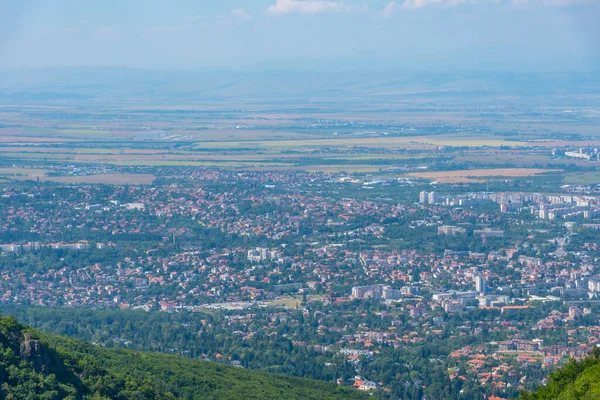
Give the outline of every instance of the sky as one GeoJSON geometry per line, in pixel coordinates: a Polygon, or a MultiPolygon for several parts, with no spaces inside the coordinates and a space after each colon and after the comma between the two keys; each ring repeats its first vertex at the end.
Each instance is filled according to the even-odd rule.
{"type": "Polygon", "coordinates": [[[252,0],[0,0],[0,69],[93,66],[128,67],[161,70],[221,70],[238,71],[280,68],[315,70],[357,69],[527,71],[600,71],[600,0],[252,0]]]}

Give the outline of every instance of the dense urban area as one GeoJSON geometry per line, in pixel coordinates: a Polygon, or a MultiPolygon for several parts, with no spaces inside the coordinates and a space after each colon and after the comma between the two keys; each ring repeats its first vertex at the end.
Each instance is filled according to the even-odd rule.
{"type": "MultiPolygon", "coordinates": [[[[5,184],[0,197],[1,311],[46,330],[79,337],[100,345],[174,353],[236,366],[325,380],[394,398],[481,398],[486,395],[513,399],[521,390],[536,388],[553,369],[571,359],[585,357],[600,339],[598,244],[600,188],[594,185],[565,185],[542,176],[471,183],[442,184],[419,178],[361,174],[290,171],[241,171],[191,167],[140,167],[136,169],[113,167],[109,172],[149,172],[158,178],[150,185],[72,185],[26,180],[5,184]]],[[[57,168],[56,175],[98,174],[98,167],[57,168]]]]}

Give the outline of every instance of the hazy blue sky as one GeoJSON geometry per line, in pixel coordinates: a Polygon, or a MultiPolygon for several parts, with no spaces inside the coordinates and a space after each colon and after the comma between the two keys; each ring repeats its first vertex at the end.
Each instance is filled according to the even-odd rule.
{"type": "Polygon", "coordinates": [[[372,66],[376,68],[421,69],[549,70],[600,69],[600,0],[347,0],[343,1],[289,0],[0,0],[0,68],[68,66],[122,66],[155,69],[202,69],[225,68],[232,70],[293,67],[310,69],[361,68],[372,66]]]}

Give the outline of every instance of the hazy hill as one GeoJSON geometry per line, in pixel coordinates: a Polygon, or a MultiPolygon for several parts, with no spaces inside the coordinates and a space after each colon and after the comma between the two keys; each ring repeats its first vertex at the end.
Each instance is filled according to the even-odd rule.
{"type": "Polygon", "coordinates": [[[0,317],[0,399],[91,399],[95,400],[122,399],[331,399],[344,399],[365,398],[362,394],[348,388],[342,388],[329,383],[257,372],[174,356],[101,348],[74,339],[38,332],[19,323],[12,317],[0,317]]]}
{"type": "Polygon", "coordinates": [[[351,70],[329,71],[281,70],[237,72],[227,71],[157,71],[137,69],[88,67],[84,68],[55,68],[0,71],[0,101],[10,102],[83,100],[114,101],[124,98],[150,102],[263,99],[279,99],[285,101],[311,98],[316,99],[343,99],[366,96],[376,99],[399,96],[403,98],[433,96],[437,99],[447,97],[532,96],[545,95],[560,96],[574,94],[600,94],[600,80],[595,73],[561,73],[529,74],[478,72],[447,72],[439,73],[392,70],[351,70]]]}

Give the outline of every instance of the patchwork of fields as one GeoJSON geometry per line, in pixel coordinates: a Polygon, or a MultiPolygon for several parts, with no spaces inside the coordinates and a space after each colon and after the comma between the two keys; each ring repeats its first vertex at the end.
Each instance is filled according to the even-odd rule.
{"type": "Polygon", "coordinates": [[[560,172],[558,170],[527,168],[500,168],[496,169],[481,169],[469,170],[447,171],[436,171],[411,173],[407,176],[434,180],[440,183],[477,182],[481,182],[491,178],[498,178],[502,177],[511,178],[525,177],[540,174],[552,172],[560,172]]]}
{"type": "MultiPolygon", "coordinates": [[[[571,129],[563,141],[555,132],[563,132],[565,115],[560,108],[547,109],[556,116],[546,134],[541,135],[527,127],[535,123],[519,111],[505,109],[505,115],[515,115],[499,126],[494,117],[452,102],[431,108],[426,98],[410,100],[415,104],[386,102],[385,107],[398,106],[399,113],[386,113],[383,120],[378,101],[362,106],[347,104],[344,112],[330,112],[330,106],[297,104],[245,104],[243,108],[224,111],[221,106],[211,105],[152,106],[130,105],[112,111],[95,108],[79,109],[67,106],[30,105],[23,108],[8,106],[0,107],[0,116],[12,124],[0,127],[0,175],[2,181],[21,180],[45,180],[63,183],[114,183],[149,184],[155,179],[153,169],[175,167],[199,167],[244,170],[297,170],[326,173],[383,175],[391,177],[423,178],[442,183],[479,182],[491,179],[529,177],[552,171],[563,175],[567,183],[595,182],[596,178],[586,161],[552,157],[552,148],[600,146],[595,136],[577,136],[571,129]],[[97,168],[101,172],[72,173],[49,171],[44,168],[70,165],[97,168]],[[577,177],[577,167],[588,171],[586,177],[577,177]],[[11,168],[25,168],[25,172],[11,172],[11,168]],[[529,132],[522,135],[519,129],[529,132]]],[[[583,133],[590,123],[572,119],[573,126],[580,126],[583,133]]]]}

